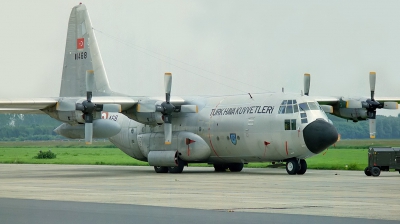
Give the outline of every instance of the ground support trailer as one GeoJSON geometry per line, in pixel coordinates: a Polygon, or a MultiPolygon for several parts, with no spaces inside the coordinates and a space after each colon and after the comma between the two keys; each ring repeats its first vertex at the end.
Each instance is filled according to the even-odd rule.
{"type": "Polygon", "coordinates": [[[366,167],[364,171],[366,176],[379,176],[381,171],[389,171],[389,169],[394,169],[400,173],[400,148],[388,147],[370,147],[368,153],[368,166],[366,167]]]}

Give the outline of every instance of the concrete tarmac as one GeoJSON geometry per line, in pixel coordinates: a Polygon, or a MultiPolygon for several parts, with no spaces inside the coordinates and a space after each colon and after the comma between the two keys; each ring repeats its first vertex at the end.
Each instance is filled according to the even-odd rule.
{"type": "Polygon", "coordinates": [[[283,214],[297,214],[318,216],[347,217],[386,220],[400,220],[400,193],[398,189],[400,184],[400,176],[398,172],[382,172],[380,177],[366,177],[362,171],[330,171],[308,170],[306,174],[301,176],[289,176],[284,169],[245,169],[239,173],[226,172],[222,173],[213,172],[213,168],[185,167],[182,174],[156,174],[152,167],[108,166],[42,165],[8,164],[0,164],[0,198],[30,199],[60,201],[94,202],[101,203],[144,205],[180,208],[189,208],[231,212],[249,212],[283,214]]]}

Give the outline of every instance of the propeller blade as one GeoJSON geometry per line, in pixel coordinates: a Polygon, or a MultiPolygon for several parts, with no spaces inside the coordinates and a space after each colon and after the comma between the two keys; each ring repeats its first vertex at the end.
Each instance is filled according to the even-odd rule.
{"type": "Polygon", "coordinates": [[[375,85],[376,83],[376,73],[374,72],[370,72],[369,82],[370,82],[371,99],[373,102],[374,100],[375,85]]]}
{"type": "Polygon", "coordinates": [[[88,144],[92,144],[93,128],[93,123],[85,123],[85,143],[88,144]]]}
{"type": "Polygon", "coordinates": [[[165,144],[167,145],[171,144],[172,134],[172,124],[170,123],[164,123],[164,130],[165,140],[165,144]]]}
{"type": "Polygon", "coordinates": [[[92,96],[92,92],[91,91],[87,91],[87,101],[90,102],[91,102],[92,96]]]}
{"type": "Polygon", "coordinates": [[[306,73],[304,75],[304,95],[308,95],[307,96],[309,95],[310,85],[310,74],[306,73]]]}
{"type": "Polygon", "coordinates": [[[369,119],[369,126],[370,134],[370,138],[373,139],[376,137],[376,119],[369,119]]]}
{"type": "Polygon", "coordinates": [[[164,84],[166,96],[166,102],[168,103],[170,102],[170,98],[172,82],[172,74],[170,73],[165,73],[164,80],[164,84]]]}
{"type": "Polygon", "coordinates": [[[92,70],[87,70],[86,73],[86,90],[87,92],[95,90],[94,89],[94,71],[92,70]]]}

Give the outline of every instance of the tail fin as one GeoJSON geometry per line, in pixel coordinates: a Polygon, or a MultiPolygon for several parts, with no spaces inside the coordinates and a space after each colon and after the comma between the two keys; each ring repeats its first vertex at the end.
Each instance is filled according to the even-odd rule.
{"type": "Polygon", "coordinates": [[[88,12],[85,5],[79,4],[72,9],[69,20],[66,44],[60,93],[60,97],[86,96],[86,73],[91,73],[95,75],[90,80],[94,83],[88,83],[92,88],[93,96],[99,96],[122,95],[113,92],[110,88],[96,39],[89,16],[88,12]]]}

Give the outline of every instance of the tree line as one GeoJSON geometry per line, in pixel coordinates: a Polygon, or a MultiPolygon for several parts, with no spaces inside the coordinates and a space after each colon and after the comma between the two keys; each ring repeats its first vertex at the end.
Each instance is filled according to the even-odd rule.
{"type": "MultiPolygon", "coordinates": [[[[47,115],[37,114],[0,114],[0,141],[14,141],[37,140],[49,140],[66,139],[52,131],[62,123],[51,118],[47,115]]],[[[352,122],[351,120],[348,121],[328,114],[328,118],[332,121],[340,134],[342,139],[365,139],[369,138],[369,122],[367,121],[352,122]]],[[[376,138],[381,139],[400,139],[400,113],[397,117],[389,116],[389,117],[377,115],[376,122],[377,133],[376,138]]]]}

